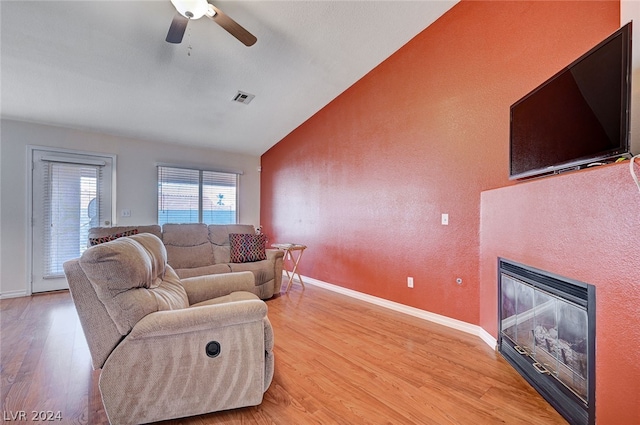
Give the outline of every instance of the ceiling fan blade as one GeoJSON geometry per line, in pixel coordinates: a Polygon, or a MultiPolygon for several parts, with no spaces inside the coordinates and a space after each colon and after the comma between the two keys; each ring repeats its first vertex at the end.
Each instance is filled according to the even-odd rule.
{"type": "Polygon", "coordinates": [[[166,42],[177,44],[181,44],[189,19],[177,13],[173,19],[166,38],[166,42]]]}
{"type": "Polygon", "coordinates": [[[257,38],[240,25],[227,15],[215,6],[211,5],[216,13],[211,19],[212,19],[223,28],[232,35],[245,45],[249,47],[256,43],[257,38]]]}

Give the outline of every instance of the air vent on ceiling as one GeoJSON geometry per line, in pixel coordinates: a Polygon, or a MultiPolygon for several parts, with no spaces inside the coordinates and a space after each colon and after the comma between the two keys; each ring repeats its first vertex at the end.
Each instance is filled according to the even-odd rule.
{"type": "Polygon", "coordinates": [[[240,103],[249,104],[252,100],[256,96],[245,92],[239,91],[233,99],[235,101],[240,103]]]}

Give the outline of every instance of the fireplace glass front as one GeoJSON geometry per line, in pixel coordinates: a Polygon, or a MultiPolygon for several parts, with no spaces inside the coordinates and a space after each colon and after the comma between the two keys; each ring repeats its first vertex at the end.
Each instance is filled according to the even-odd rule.
{"type": "Polygon", "coordinates": [[[500,315],[499,350],[512,365],[558,410],[572,423],[593,423],[593,390],[595,343],[595,306],[589,304],[589,299],[594,304],[595,295],[593,286],[569,280],[535,269],[500,259],[499,287],[500,315]]]}
{"type": "Polygon", "coordinates": [[[586,351],[588,335],[586,310],[504,274],[502,278],[503,300],[506,316],[502,318],[503,334],[535,360],[535,364],[544,374],[546,370],[587,403],[588,401],[587,384],[588,372],[586,365],[586,351]]]}

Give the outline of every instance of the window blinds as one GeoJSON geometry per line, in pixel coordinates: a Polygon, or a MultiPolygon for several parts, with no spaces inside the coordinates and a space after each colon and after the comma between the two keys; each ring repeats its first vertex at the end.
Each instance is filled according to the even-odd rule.
{"type": "Polygon", "coordinates": [[[98,226],[104,213],[101,201],[101,184],[103,165],[95,164],[66,163],[43,157],[44,171],[44,192],[43,237],[44,247],[43,278],[55,278],[63,276],[62,264],[69,259],[77,258],[87,248],[88,232],[89,228],[98,226]]]}
{"type": "Polygon", "coordinates": [[[158,166],[158,223],[193,223],[200,222],[208,224],[232,224],[237,222],[237,193],[238,175],[233,173],[164,166],[158,166]]]}

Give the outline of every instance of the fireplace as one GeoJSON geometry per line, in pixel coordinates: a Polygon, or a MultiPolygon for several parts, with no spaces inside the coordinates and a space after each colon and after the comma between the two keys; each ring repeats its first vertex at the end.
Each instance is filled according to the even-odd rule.
{"type": "Polygon", "coordinates": [[[504,259],[500,258],[498,262],[498,294],[499,316],[498,350],[517,371],[571,424],[595,424],[595,287],[590,285],[504,259]]]}

